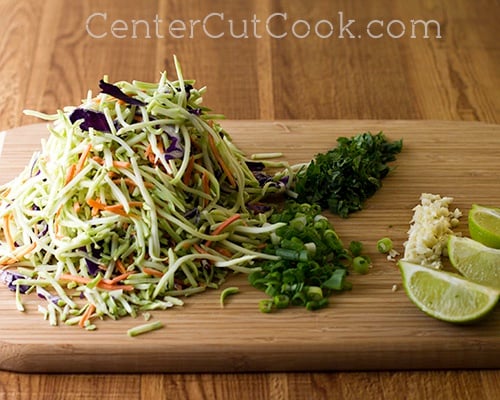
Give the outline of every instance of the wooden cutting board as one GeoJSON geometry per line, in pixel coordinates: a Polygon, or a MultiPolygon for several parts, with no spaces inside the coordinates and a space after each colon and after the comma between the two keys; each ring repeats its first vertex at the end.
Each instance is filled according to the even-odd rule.
{"type": "MultiPolygon", "coordinates": [[[[361,240],[375,265],[367,276],[352,275],[353,290],[333,297],[330,307],[314,312],[296,308],[263,315],[258,309],[258,300],[265,298],[264,294],[250,287],[243,275],[231,277],[225,286],[239,286],[240,293],[229,298],[224,309],[219,306],[219,289],[185,299],[185,306],[153,313],[154,318],[164,322],[165,328],[133,339],[127,336],[126,329],[143,323],[143,318],[97,321],[98,329],[92,332],[69,326],[50,327],[37,311],[38,299],[28,300],[26,312],[20,313],[15,308],[13,293],[0,286],[0,369],[27,372],[173,372],[350,370],[470,368],[500,368],[500,312],[498,308],[485,320],[474,326],[455,326],[428,317],[413,305],[403,291],[397,266],[375,251],[375,243],[380,237],[391,236],[397,250],[402,251],[412,212],[422,191],[455,197],[454,205],[466,214],[472,203],[500,205],[500,126],[470,122],[404,121],[227,121],[223,123],[237,145],[247,153],[280,151],[292,163],[307,161],[317,153],[332,148],[338,136],[351,136],[362,131],[383,132],[392,140],[404,138],[404,148],[396,163],[397,167],[384,181],[382,189],[366,203],[365,209],[346,219],[331,217],[343,241],[361,240]]],[[[44,124],[17,128],[6,133],[0,163],[0,183],[4,182],[18,174],[39,146],[40,138],[47,135],[44,124]]],[[[466,233],[466,217],[457,230],[466,233]]]]}

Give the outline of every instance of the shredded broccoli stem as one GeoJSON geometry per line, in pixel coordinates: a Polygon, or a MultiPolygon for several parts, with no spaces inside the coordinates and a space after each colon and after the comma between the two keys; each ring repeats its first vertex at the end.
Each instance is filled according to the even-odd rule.
{"type": "MultiPolygon", "coordinates": [[[[205,88],[195,89],[194,81],[183,78],[179,63],[175,60],[178,79],[170,81],[164,72],[157,83],[121,81],[114,84],[127,96],[141,101],[144,105],[130,104],[103,92],[94,97],[90,91],[79,107],[67,107],[52,116],[31,110],[25,113],[50,121],[48,128],[50,135],[22,173],[16,178],[0,187],[0,228],[3,234],[0,244],[0,269],[18,268],[30,272],[17,282],[17,307],[22,310],[21,284],[33,287],[42,287],[59,297],[61,305],[39,306],[52,325],[61,322],[95,328],[86,318],[105,315],[115,320],[126,315],[136,316],[140,310],[164,309],[183,302],[171,296],[189,295],[221,284],[229,271],[252,272],[255,258],[269,259],[273,256],[260,253],[260,247],[281,225],[266,222],[273,210],[256,212],[250,206],[270,194],[285,193],[289,184],[273,185],[269,181],[261,185],[247,164],[248,159],[215,120],[220,116],[212,115],[201,104],[205,88]],[[102,116],[109,128],[103,130],[84,126],[85,120],[70,120],[75,110],[91,111],[102,116]],[[241,216],[238,221],[227,223],[235,213],[241,216]],[[92,316],[84,315],[91,304],[92,316]]],[[[293,170],[287,164],[284,169],[270,178],[292,180],[293,170]]]]}

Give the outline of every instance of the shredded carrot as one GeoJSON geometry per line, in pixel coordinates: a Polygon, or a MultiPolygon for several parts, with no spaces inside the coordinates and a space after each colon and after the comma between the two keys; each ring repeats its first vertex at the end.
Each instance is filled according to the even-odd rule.
{"type": "MultiPolygon", "coordinates": [[[[112,212],[121,215],[125,216],[129,215],[124,211],[124,205],[120,203],[118,204],[106,206],[103,209],[103,210],[112,212]]],[[[142,207],[143,203],[136,201],[132,201],[134,202],[129,202],[130,207],[142,207]]]]}
{"type": "Polygon", "coordinates": [[[18,259],[12,257],[4,256],[0,258],[0,266],[4,267],[15,263],[19,261],[18,259]]]}
{"type": "Polygon", "coordinates": [[[95,156],[91,158],[93,159],[93,160],[102,165],[103,163],[104,165],[104,160],[100,157],[99,156],[95,156]]]}
{"type": "Polygon", "coordinates": [[[216,247],[215,250],[222,255],[226,257],[231,258],[233,255],[229,249],[221,247],[216,247]]]}
{"type": "Polygon", "coordinates": [[[69,168],[66,175],[65,180],[65,185],[66,185],[82,170],[86,160],[87,160],[88,156],[90,153],[92,146],[91,144],[88,144],[82,153],[77,164],[72,164],[69,168]]]}
{"type": "Polygon", "coordinates": [[[80,203],[77,201],[76,200],[73,204],[73,209],[75,213],[78,213],[80,211],[81,207],[80,203]]]}
{"type": "Polygon", "coordinates": [[[84,328],[87,322],[90,318],[93,313],[95,312],[96,308],[94,304],[90,303],[89,304],[87,308],[84,313],[83,313],[78,325],[82,328],[84,328]]]}
{"type": "Polygon", "coordinates": [[[97,199],[93,199],[91,198],[87,200],[87,204],[92,207],[100,210],[104,210],[106,206],[106,204],[97,199]]]}
{"type": "Polygon", "coordinates": [[[155,156],[152,150],[152,148],[151,144],[148,144],[148,145],[145,152],[145,156],[151,164],[154,164],[155,162],[155,156]]]}
{"type": "Polygon", "coordinates": [[[61,273],[59,277],[60,280],[65,281],[72,281],[81,284],[85,284],[89,283],[91,279],[81,276],[64,273],[61,273]]]}
{"type": "Polygon", "coordinates": [[[82,153],[78,162],[76,165],[76,168],[75,175],[79,173],[83,168],[84,165],[89,155],[92,148],[92,144],[89,143],[86,147],[82,153]]]}
{"type": "MultiPolygon", "coordinates": [[[[128,168],[131,166],[130,162],[124,161],[113,160],[113,166],[117,168],[128,168]]],[[[105,160],[98,156],[95,156],[91,158],[101,165],[103,165],[105,160]]]]}
{"type": "Polygon", "coordinates": [[[73,179],[76,174],[76,166],[77,165],[73,164],[68,168],[68,170],[66,174],[65,181],[64,185],[66,185],[73,179]]]}
{"type": "Polygon", "coordinates": [[[34,242],[29,245],[28,245],[21,249],[23,250],[17,252],[15,255],[18,260],[20,259],[29,253],[36,248],[37,244],[34,242]]]}
{"type": "Polygon", "coordinates": [[[124,161],[118,161],[114,160],[113,162],[113,166],[117,168],[129,168],[131,166],[130,162],[124,161]]]}
{"type": "Polygon", "coordinates": [[[11,250],[15,250],[16,246],[15,247],[15,242],[12,237],[10,227],[10,214],[6,214],[8,215],[4,215],[3,219],[4,221],[4,230],[5,238],[11,250]]]}
{"type": "Polygon", "coordinates": [[[58,220],[59,222],[59,217],[62,211],[62,204],[57,211],[54,217],[54,232],[56,236],[59,239],[63,237],[59,234],[59,232],[60,226],[58,220]]]}
{"type": "Polygon", "coordinates": [[[95,199],[93,199],[92,198],[87,200],[87,204],[92,207],[92,211],[91,212],[92,216],[96,216],[99,212],[100,210],[104,210],[106,206],[107,205],[103,203],[99,200],[95,199]]]}
{"type": "Polygon", "coordinates": [[[117,290],[132,291],[134,290],[134,286],[132,285],[112,284],[111,284],[104,282],[101,281],[97,286],[102,289],[107,290],[117,290]]]}
{"type": "MultiPolygon", "coordinates": [[[[114,290],[121,289],[127,291],[134,291],[134,287],[131,285],[124,285],[113,283],[109,280],[101,280],[97,285],[99,288],[107,290],[114,290]]],[[[62,273],[59,278],[60,280],[65,281],[70,281],[75,282],[81,284],[88,284],[91,280],[90,278],[64,273],[62,273]]]]}
{"type": "Polygon", "coordinates": [[[107,211],[120,215],[125,216],[127,216],[127,213],[124,211],[123,206],[122,204],[116,204],[114,205],[106,206],[105,205],[104,210],[107,211]]]}
{"type": "Polygon", "coordinates": [[[212,150],[217,161],[226,175],[231,185],[231,186],[235,187],[236,183],[235,179],[230,170],[224,161],[221,155],[216,146],[213,138],[212,135],[208,135],[209,144],[212,150]]]}
{"type": "Polygon", "coordinates": [[[193,243],[193,247],[195,248],[195,250],[202,254],[204,254],[208,252],[201,247],[201,246],[196,243],[194,245],[193,243]]]}
{"type": "Polygon", "coordinates": [[[160,271],[153,269],[154,268],[143,267],[141,271],[149,275],[157,277],[161,277],[165,274],[160,271]]]}
{"type": "MultiPolygon", "coordinates": [[[[217,235],[221,233],[224,229],[232,223],[242,217],[241,216],[240,214],[234,214],[221,223],[211,234],[213,235],[217,235]]],[[[211,245],[212,241],[208,240],[204,243],[207,247],[211,245]]]]}
{"type": "Polygon", "coordinates": [[[165,152],[164,148],[163,141],[160,137],[159,140],[157,142],[157,146],[160,153],[160,154],[164,154],[165,152]]]}
{"type": "Polygon", "coordinates": [[[114,285],[121,281],[126,279],[127,278],[131,275],[135,273],[136,272],[130,271],[129,271],[117,276],[110,280],[104,280],[103,278],[103,282],[106,284],[114,285]]]}
{"type": "Polygon", "coordinates": [[[126,268],[120,260],[117,260],[115,264],[116,267],[119,272],[123,274],[127,272],[126,268]]]}
{"type": "Polygon", "coordinates": [[[192,174],[194,167],[194,160],[195,162],[194,156],[191,156],[190,158],[183,177],[183,183],[187,186],[189,186],[190,183],[192,178],[192,174]]]}

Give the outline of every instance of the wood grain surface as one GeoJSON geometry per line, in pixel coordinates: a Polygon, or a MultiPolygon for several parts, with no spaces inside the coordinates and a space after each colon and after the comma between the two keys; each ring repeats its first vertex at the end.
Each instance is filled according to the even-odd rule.
{"type": "MultiPolygon", "coordinates": [[[[208,87],[205,104],[232,119],[408,119],[500,122],[498,17],[500,9],[499,1],[381,0],[371,2],[342,0],[333,3],[326,0],[311,2],[292,1],[199,2],[188,0],[182,2],[149,0],[138,3],[130,0],[116,1],[2,0],[0,4],[0,81],[2,89],[0,100],[0,129],[9,129],[37,121],[22,115],[22,110],[28,108],[51,112],[66,105],[78,103],[88,89],[97,90],[97,82],[106,73],[111,80],[130,79],[155,80],[163,69],[172,73],[172,53],[179,55],[185,75],[208,87]],[[260,31],[262,38],[235,39],[227,35],[217,40],[199,34],[194,38],[174,39],[163,29],[164,38],[113,38],[109,26],[114,20],[153,19],[157,13],[164,21],[201,19],[213,12],[224,13],[226,20],[251,19],[254,13],[262,20],[275,12],[288,13],[288,22],[275,21],[271,28],[278,32],[290,29],[295,19],[317,21],[324,18],[337,21],[333,37],[326,40],[315,37],[274,39],[260,31]],[[413,19],[437,20],[440,24],[442,38],[436,38],[434,29],[429,38],[404,36],[398,39],[385,36],[379,39],[338,37],[339,10],[348,19],[359,20],[358,34],[373,19],[409,21],[413,19]],[[94,39],[86,32],[85,23],[92,13],[107,13],[108,22],[91,25],[97,33],[108,32],[107,38],[94,39]]],[[[240,399],[330,398],[349,399],[367,398],[436,399],[460,398],[495,399],[500,391],[500,373],[496,370],[428,371],[382,372],[199,374],[83,374],[22,374],[0,371],[0,399],[114,399],[126,396],[131,399],[235,398],[240,399]]],[[[222,26],[213,24],[208,27],[215,32],[222,26]]]]}

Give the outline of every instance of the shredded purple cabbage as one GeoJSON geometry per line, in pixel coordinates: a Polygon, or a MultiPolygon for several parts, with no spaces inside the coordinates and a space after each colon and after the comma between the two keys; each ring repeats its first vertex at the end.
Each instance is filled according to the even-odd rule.
{"type": "Polygon", "coordinates": [[[271,210],[272,207],[269,205],[261,203],[249,203],[251,204],[247,204],[247,208],[257,214],[262,213],[264,213],[271,210]]]}
{"type": "Polygon", "coordinates": [[[200,211],[198,207],[196,207],[184,213],[184,217],[189,220],[193,219],[195,224],[198,225],[198,224],[200,220],[200,211]]]}
{"type": "Polygon", "coordinates": [[[80,126],[81,129],[88,132],[90,128],[103,132],[111,132],[110,128],[107,121],[106,116],[102,113],[97,111],[81,108],[77,108],[70,114],[69,118],[72,123],[74,123],[79,120],[83,120],[80,126]]]}
{"type": "Polygon", "coordinates": [[[277,181],[274,180],[273,177],[261,171],[252,171],[253,174],[259,183],[261,187],[265,185],[270,182],[271,182],[271,187],[280,188],[284,188],[288,182],[288,176],[286,176],[281,179],[277,181]]]}
{"type": "Polygon", "coordinates": [[[51,294],[51,293],[44,289],[40,287],[36,287],[36,292],[39,298],[41,298],[51,302],[56,305],[58,305],[61,299],[59,296],[51,294]]]}
{"type": "Polygon", "coordinates": [[[0,282],[2,282],[12,291],[16,291],[17,286],[19,286],[19,289],[20,293],[26,293],[30,287],[31,286],[25,285],[17,285],[16,286],[15,281],[19,279],[24,279],[27,277],[23,275],[18,273],[7,270],[2,270],[4,271],[0,271],[0,282]]]}
{"type": "Polygon", "coordinates": [[[202,114],[203,110],[200,108],[194,108],[188,105],[187,108],[188,112],[191,114],[199,116],[202,114]]]}
{"type": "Polygon", "coordinates": [[[181,159],[184,155],[184,149],[181,144],[181,139],[179,134],[174,128],[167,127],[165,130],[170,141],[169,145],[165,152],[164,156],[166,161],[174,159],[181,159]]]}
{"type": "MultiPolygon", "coordinates": [[[[89,258],[85,257],[85,260],[87,267],[88,274],[95,277],[100,270],[99,267],[99,264],[95,262],[89,257],[89,258]]],[[[98,248],[92,248],[91,253],[91,257],[94,259],[99,259],[101,255],[101,250],[98,248]]],[[[79,250],[81,250],[83,253],[88,254],[86,247],[80,247],[79,250]]]]}
{"type": "Polygon", "coordinates": [[[265,167],[264,163],[263,163],[259,161],[247,161],[249,160],[245,161],[245,162],[248,167],[252,172],[265,170],[264,169],[265,167]]]}
{"type": "Polygon", "coordinates": [[[112,84],[108,83],[101,79],[99,83],[99,86],[103,94],[104,93],[110,95],[131,105],[141,106],[145,106],[145,103],[139,100],[127,95],[121,91],[121,89],[116,86],[112,84]]]}
{"type": "Polygon", "coordinates": [[[91,260],[87,258],[85,259],[87,267],[87,268],[89,275],[96,276],[99,271],[98,264],[91,260]]]}

